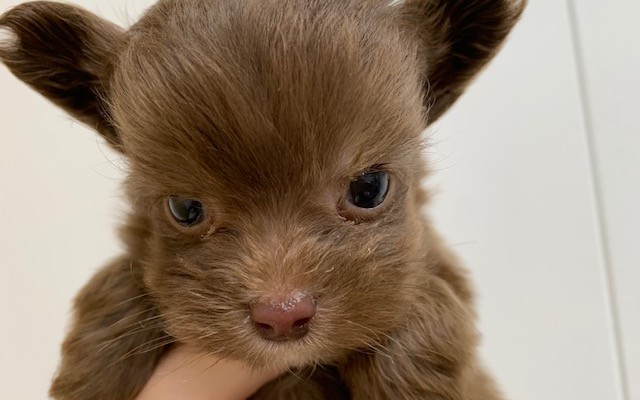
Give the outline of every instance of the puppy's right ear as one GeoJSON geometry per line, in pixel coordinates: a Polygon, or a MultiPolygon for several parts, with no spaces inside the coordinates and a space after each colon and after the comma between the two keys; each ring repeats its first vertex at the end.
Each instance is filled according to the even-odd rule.
{"type": "Polygon", "coordinates": [[[110,76],[117,50],[124,37],[123,29],[83,9],[70,5],[46,1],[34,1],[17,6],[0,16],[0,59],[14,75],[77,119],[95,129],[116,149],[122,150],[122,144],[115,128],[110,121],[107,103],[110,76]]]}

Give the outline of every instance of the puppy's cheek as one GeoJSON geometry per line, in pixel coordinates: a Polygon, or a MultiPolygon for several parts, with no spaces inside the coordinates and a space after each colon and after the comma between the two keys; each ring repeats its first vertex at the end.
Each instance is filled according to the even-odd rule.
{"type": "Polygon", "coordinates": [[[230,347],[236,352],[239,347],[247,346],[250,341],[243,339],[253,335],[249,330],[248,301],[241,297],[243,290],[237,281],[230,280],[231,275],[222,268],[211,268],[199,267],[207,263],[178,258],[170,262],[163,262],[163,257],[156,256],[150,263],[144,281],[162,312],[166,331],[180,341],[194,344],[213,353],[224,351],[230,347]]]}

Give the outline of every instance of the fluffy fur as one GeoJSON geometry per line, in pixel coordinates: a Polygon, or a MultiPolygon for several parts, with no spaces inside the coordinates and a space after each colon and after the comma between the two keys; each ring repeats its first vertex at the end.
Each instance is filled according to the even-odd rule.
{"type": "Polygon", "coordinates": [[[192,343],[207,353],[243,360],[254,366],[277,365],[293,371],[261,389],[254,399],[397,399],[496,400],[502,398],[477,361],[472,294],[463,271],[420,211],[428,198],[419,185],[425,174],[422,131],[452,105],[478,71],[492,58],[524,8],[523,0],[407,0],[400,2],[364,0],[161,0],[127,31],[73,5],[39,1],[21,4],[0,17],[0,28],[10,30],[18,40],[0,48],[0,58],[15,75],[81,121],[93,127],[129,160],[129,172],[125,185],[133,209],[121,232],[128,252],[98,273],[76,298],[74,323],[63,346],[61,365],[50,390],[51,397],[61,400],[132,400],[141,389],[164,352],[176,341],[192,343]],[[299,341],[270,342],[259,337],[247,314],[251,303],[296,290],[309,292],[318,304],[308,335],[299,341]],[[390,192],[382,206],[365,212],[347,204],[346,195],[351,179],[372,167],[391,174],[390,192]],[[206,206],[206,221],[192,228],[179,227],[171,218],[165,202],[170,194],[199,199],[206,206]]]}

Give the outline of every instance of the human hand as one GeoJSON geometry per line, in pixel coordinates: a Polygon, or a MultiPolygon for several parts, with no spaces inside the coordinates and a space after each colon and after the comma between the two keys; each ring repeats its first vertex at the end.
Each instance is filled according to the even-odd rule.
{"type": "Polygon", "coordinates": [[[262,386],[279,375],[283,371],[269,370],[255,370],[240,361],[223,360],[216,357],[203,355],[193,348],[186,345],[181,345],[169,351],[163,358],[145,387],[135,400],[239,400],[248,398],[262,386]]]}

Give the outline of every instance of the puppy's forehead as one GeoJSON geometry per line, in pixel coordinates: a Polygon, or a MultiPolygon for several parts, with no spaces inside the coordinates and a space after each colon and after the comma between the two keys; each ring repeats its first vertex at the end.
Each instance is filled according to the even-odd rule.
{"type": "Polygon", "coordinates": [[[121,131],[129,155],[136,162],[161,169],[171,164],[209,172],[220,177],[249,176],[262,180],[269,176],[286,176],[290,180],[301,170],[300,176],[348,161],[356,168],[416,147],[423,124],[420,88],[413,46],[402,38],[387,7],[378,7],[376,2],[276,0],[183,0],[161,2],[131,29],[129,44],[123,52],[114,74],[112,102],[114,121],[121,131]]]}

